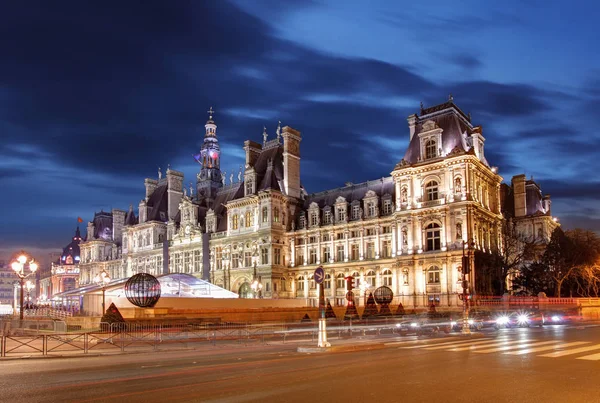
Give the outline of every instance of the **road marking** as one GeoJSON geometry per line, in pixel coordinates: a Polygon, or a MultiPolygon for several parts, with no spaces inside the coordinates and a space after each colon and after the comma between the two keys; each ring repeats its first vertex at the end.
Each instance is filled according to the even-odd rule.
{"type": "MultiPolygon", "coordinates": [[[[595,345],[583,347],[575,349],[555,352],[546,354],[540,355],[540,357],[549,357],[553,358],[580,353],[600,349],[600,344],[595,345]]],[[[599,354],[595,354],[593,355],[597,355],[599,354]]]]}
{"type": "Polygon", "coordinates": [[[585,342],[582,341],[578,342],[565,343],[551,346],[546,346],[534,348],[530,348],[517,351],[503,353],[510,355],[519,355],[528,354],[536,352],[551,350],[557,350],[573,346],[585,344],[589,344],[591,342],[585,342]]]}
{"type": "Polygon", "coordinates": [[[575,359],[588,360],[595,361],[600,360],[600,353],[598,353],[596,354],[588,355],[580,357],[578,357],[575,359]]]}
{"type": "MultiPolygon", "coordinates": [[[[422,348],[431,347],[446,346],[451,345],[449,346],[455,345],[472,343],[474,341],[472,340],[464,340],[460,341],[457,340],[443,343],[437,343],[434,345],[430,345],[428,344],[415,346],[401,347],[399,348],[410,349],[422,348]]],[[[483,339],[479,338],[475,340],[492,340],[488,338],[483,339]]]]}
{"type": "Polygon", "coordinates": [[[505,346],[510,344],[534,341],[535,340],[512,340],[510,341],[507,339],[503,340],[500,340],[492,342],[491,341],[485,342],[481,345],[471,346],[456,348],[448,350],[449,351],[460,351],[475,350],[480,348],[484,348],[496,346],[499,344],[501,344],[505,346]]]}
{"type": "Polygon", "coordinates": [[[456,347],[465,347],[465,345],[470,346],[481,344],[486,344],[490,345],[490,343],[496,344],[497,343],[502,341],[482,340],[480,341],[471,341],[449,344],[443,343],[447,345],[438,345],[430,347],[422,347],[423,349],[430,350],[437,350],[448,349],[456,347]]]}
{"type": "Polygon", "coordinates": [[[412,343],[427,342],[433,342],[437,341],[444,340],[456,339],[458,337],[454,336],[449,336],[451,337],[445,337],[429,339],[422,339],[406,340],[400,341],[383,343],[387,346],[399,345],[412,343]]]}
{"type": "Polygon", "coordinates": [[[491,353],[495,352],[506,351],[516,349],[520,349],[529,347],[534,346],[546,345],[547,344],[556,343],[556,341],[547,341],[545,342],[541,342],[531,343],[521,344],[513,346],[505,346],[491,349],[476,351],[474,352],[479,353],[491,353]]]}

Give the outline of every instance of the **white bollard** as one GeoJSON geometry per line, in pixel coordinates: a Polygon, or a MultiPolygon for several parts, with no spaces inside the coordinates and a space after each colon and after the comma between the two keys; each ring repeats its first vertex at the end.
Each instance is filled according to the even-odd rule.
{"type": "Polygon", "coordinates": [[[318,347],[323,348],[330,347],[331,345],[327,341],[326,323],[326,319],[324,318],[319,318],[319,322],[318,341],[318,347]]]}

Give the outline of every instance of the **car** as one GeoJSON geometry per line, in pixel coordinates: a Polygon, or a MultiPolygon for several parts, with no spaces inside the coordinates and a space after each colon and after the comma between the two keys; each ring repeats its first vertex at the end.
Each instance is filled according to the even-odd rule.
{"type": "Polygon", "coordinates": [[[418,335],[434,334],[441,331],[448,333],[452,330],[450,316],[446,313],[426,313],[428,314],[416,315],[413,319],[408,321],[403,327],[409,332],[414,332],[418,335]]]}
{"type": "Polygon", "coordinates": [[[517,324],[516,316],[515,313],[508,313],[504,312],[495,316],[494,321],[494,325],[496,329],[508,328],[515,327],[517,324]]]}
{"type": "Polygon", "coordinates": [[[532,310],[530,311],[520,311],[516,313],[517,322],[517,326],[522,327],[526,327],[537,326],[542,327],[544,324],[544,315],[540,311],[536,310],[532,310]]]}
{"type": "Polygon", "coordinates": [[[563,324],[570,323],[579,319],[580,318],[578,312],[575,310],[556,310],[552,311],[548,311],[544,312],[545,324],[554,325],[559,325],[563,324]]]}

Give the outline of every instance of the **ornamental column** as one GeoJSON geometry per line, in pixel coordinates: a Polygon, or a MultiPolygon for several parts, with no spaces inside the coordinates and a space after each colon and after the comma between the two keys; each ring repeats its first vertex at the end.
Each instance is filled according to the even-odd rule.
{"type": "Polygon", "coordinates": [[[392,237],[391,241],[392,245],[392,256],[393,258],[396,257],[397,251],[397,240],[396,242],[397,236],[396,232],[397,230],[397,223],[395,222],[393,222],[391,226],[391,231],[392,237]]]}
{"type": "Polygon", "coordinates": [[[380,227],[378,224],[375,228],[376,234],[375,254],[375,259],[379,259],[380,257],[380,227]]]}

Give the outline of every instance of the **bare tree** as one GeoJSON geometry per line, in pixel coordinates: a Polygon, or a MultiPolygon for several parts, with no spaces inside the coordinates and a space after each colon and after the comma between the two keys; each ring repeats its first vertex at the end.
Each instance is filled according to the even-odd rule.
{"type": "Polygon", "coordinates": [[[516,223],[510,218],[503,221],[501,231],[501,244],[502,250],[494,251],[492,253],[495,257],[498,263],[499,269],[499,273],[501,277],[501,293],[505,293],[506,279],[510,273],[516,273],[527,263],[533,260],[540,249],[540,246],[533,237],[518,231],[516,223]]]}

